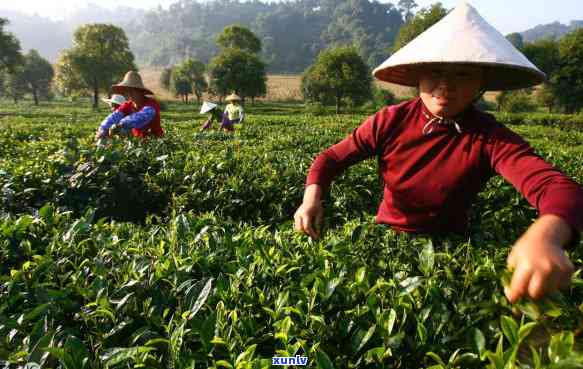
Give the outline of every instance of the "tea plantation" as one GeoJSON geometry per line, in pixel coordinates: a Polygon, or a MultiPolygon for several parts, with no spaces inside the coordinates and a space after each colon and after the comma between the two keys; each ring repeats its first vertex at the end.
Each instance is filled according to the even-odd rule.
{"type": "MultiPolygon", "coordinates": [[[[500,178],[492,179],[472,210],[471,237],[430,238],[401,235],[373,222],[382,189],[374,159],[355,166],[336,181],[327,200],[324,238],[315,242],[293,231],[292,216],[302,199],[305,176],[315,154],[344,137],[366,117],[366,112],[352,115],[306,114],[299,105],[249,105],[247,121],[232,134],[197,131],[203,119],[193,106],[170,105],[163,115],[164,139],[150,141],[118,140],[98,149],[93,142],[94,131],[105,114],[63,103],[38,107],[2,105],[0,116],[0,368],[22,368],[36,362],[43,368],[89,369],[109,368],[270,368],[274,357],[307,357],[307,368],[583,368],[583,243],[567,252],[577,269],[570,289],[540,302],[524,300],[511,306],[503,295],[506,257],[514,241],[537,216],[517,191],[500,178]]],[[[540,124],[523,115],[509,126],[524,136],[543,157],[583,184],[583,125],[540,124]]]]}

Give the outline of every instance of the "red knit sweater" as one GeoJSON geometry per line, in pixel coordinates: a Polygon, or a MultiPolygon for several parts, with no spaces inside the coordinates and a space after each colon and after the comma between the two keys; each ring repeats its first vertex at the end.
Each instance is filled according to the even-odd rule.
{"type": "Polygon", "coordinates": [[[580,233],[583,229],[583,191],[580,186],[535,154],[529,144],[518,135],[496,121],[494,117],[471,106],[455,118],[461,129],[460,134],[453,125],[433,124],[433,130],[428,134],[423,134],[423,129],[430,119],[431,115],[419,97],[401,104],[384,108],[369,118],[346,138],[319,154],[311,166],[305,185],[319,184],[327,188],[333,179],[349,166],[370,157],[376,156],[384,183],[384,194],[376,218],[377,223],[387,224],[398,230],[419,233],[465,232],[467,225],[467,213],[473,201],[492,175],[500,174],[516,188],[541,215],[552,214],[559,216],[580,233]]]}
{"type": "MultiPolygon", "coordinates": [[[[146,96],[144,106],[149,106],[155,109],[156,113],[155,117],[152,120],[146,127],[140,129],[136,128],[132,128],[131,132],[134,137],[140,137],[153,136],[160,137],[164,135],[164,132],[161,126],[160,107],[157,101],[146,96]]],[[[135,107],[133,102],[127,101],[118,108],[118,112],[119,111],[123,112],[125,116],[135,113],[139,110],[135,107]]]]}

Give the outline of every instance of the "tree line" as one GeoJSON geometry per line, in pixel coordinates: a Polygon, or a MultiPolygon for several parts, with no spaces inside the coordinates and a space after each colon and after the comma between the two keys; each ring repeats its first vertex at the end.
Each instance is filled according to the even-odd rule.
{"type": "MultiPolygon", "coordinates": [[[[78,28],[73,35],[73,47],[63,50],[56,65],[56,70],[33,49],[26,55],[21,54],[18,40],[4,29],[7,20],[0,19],[0,93],[17,101],[26,93],[32,93],[36,104],[39,98],[51,98],[51,82],[54,76],[54,87],[61,95],[90,94],[93,98],[93,105],[97,106],[99,94],[105,92],[128,70],[136,68],[134,53],[130,49],[130,41],[123,29],[109,24],[87,24],[78,28]]],[[[213,37],[218,49],[205,60],[185,52],[180,60],[167,67],[162,74],[161,84],[188,103],[188,95],[194,95],[199,102],[205,92],[220,98],[232,92],[252,100],[266,94],[266,72],[273,68],[273,61],[266,57],[266,39],[243,25],[229,24],[213,37]]],[[[583,54],[583,29],[577,29],[559,40],[545,39],[530,43],[524,41],[519,34],[511,34],[506,37],[549,77],[547,83],[534,89],[504,92],[498,96],[498,108],[510,111],[532,110],[534,100],[551,111],[579,112],[583,103],[583,54]]],[[[374,91],[371,84],[370,63],[377,58],[358,42],[350,42],[354,37],[343,34],[349,38],[317,52],[303,69],[302,92],[306,101],[335,106],[338,112],[343,105],[358,105],[377,94],[387,101],[388,91],[374,91]]],[[[375,43],[375,51],[384,58],[404,45],[445,16],[448,11],[440,3],[415,11],[417,5],[414,0],[400,0],[399,15],[404,21],[389,46],[382,42],[375,43]]],[[[339,2],[334,0],[304,1],[285,3],[276,6],[296,6],[303,3],[310,15],[339,2]]],[[[225,5],[225,0],[206,4],[181,1],[167,11],[177,16],[177,5],[183,8],[225,5]]],[[[367,7],[372,11],[380,4],[366,0],[349,0],[346,4],[367,7]]],[[[328,28],[331,34],[340,41],[341,29],[328,28]]],[[[270,9],[276,5],[257,2],[252,4],[270,9]]],[[[240,10],[245,7],[236,1],[230,1],[235,8],[240,10]]],[[[361,18],[356,18],[337,23],[344,26],[361,18]]],[[[391,13],[390,7],[383,10],[384,16],[391,13]]],[[[183,22],[178,18],[175,23],[183,22]]]]}
{"type": "Polygon", "coordinates": [[[411,15],[416,3],[412,0],[400,0],[398,5],[371,0],[299,0],[276,2],[221,0],[202,2],[191,0],[180,0],[166,9],[158,8],[124,26],[139,63],[168,67],[190,58],[197,59],[206,64],[220,51],[221,47],[215,40],[227,25],[238,24],[249,29],[259,38],[263,46],[259,55],[266,64],[269,73],[300,73],[311,64],[320,51],[333,46],[350,44],[355,46],[367,64],[371,67],[381,62],[386,56],[386,50],[392,47],[395,38],[406,17],[411,15]]]}
{"type": "Polygon", "coordinates": [[[209,93],[220,98],[232,92],[238,93],[243,99],[247,97],[253,99],[266,94],[266,65],[258,55],[262,48],[261,40],[247,28],[237,25],[226,26],[217,38],[217,43],[221,48],[218,54],[206,65],[198,59],[189,58],[173,67],[164,69],[161,75],[161,85],[178,96],[187,104],[189,95],[194,93],[199,103],[204,93],[209,93]],[[207,83],[205,72],[209,75],[207,83]]]}
{"type": "Polygon", "coordinates": [[[503,110],[517,112],[526,112],[534,110],[537,105],[545,107],[551,112],[558,112],[573,113],[580,112],[583,107],[583,28],[578,28],[565,35],[559,40],[552,37],[545,38],[532,42],[526,42],[520,34],[516,33],[507,35],[507,39],[517,48],[547,76],[547,80],[543,85],[533,88],[515,91],[506,91],[497,97],[499,107],[503,110]]]}

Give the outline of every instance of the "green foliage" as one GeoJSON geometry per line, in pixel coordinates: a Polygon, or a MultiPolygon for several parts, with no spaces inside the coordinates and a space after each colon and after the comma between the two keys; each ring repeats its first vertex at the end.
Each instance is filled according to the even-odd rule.
{"type": "Polygon", "coordinates": [[[504,124],[511,125],[537,125],[577,131],[583,130],[583,114],[574,115],[572,114],[564,114],[532,113],[496,113],[497,120],[504,124]]]}
{"type": "Polygon", "coordinates": [[[392,47],[392,52],[395,52],[407,44],[415,38],[440,20],[447,15],[448,10],[443,7],[441,3],[438,2],[427,8],[420,9],[410,21],[406,23],[401,27],[392,47]]]}
{"type": "Polygon", "coordinates": [[[387,57],[384,50],[390,48],[403,21],[399,10],[390,2],[351,0],[303,1],[184,1],[163,9],[153,9],[144,16],[134,20],[126,28],[130,37],[139,64],[154,64],[160,66],[174,65],[189,57],[197,58],[207,65],[221,47],[216,42],[218,35],[222,33],[224,28],[236,24],[251,30],[262,43],[261,58],[272,73],[300,73],[310,65],[321,50],[340,44],[355,44],[364,60],[372,67],[387,57]]]}
{"type": "Polygon", "coordinates": [[[50,62],[40,56],[36,50],[32,49],[24,58],[23,77],[28,90],[32,93],[35,104],[38,105],[38,101],[40,97],[47,99],[50,97],[50,89],[53,77],[54,77],[54,71],[50,62]]]}
{"type": "Polygon", "coordinates": [[[335,4],[327,10],[332,14],[330,22],[322,33],[321,38],[324,42],[321,49],[346,45],[353,45],[369,67],[375,67],[387,58],[385,50],[390,47],[402,23],[401,16],[391,3],[384,4],[374,1],[350,0],[329,2],[328,6],[335,4]]]}
{"type": "Polygon", "coordinates": [[[375,109],[378,110],[383,107],[398,103],[395,95],[392,91],[375,86],[373,88],[373,101],[375,105],[375,109]]]}
{"type": "Polygon", "coordinates": [[[248,97],[253,98],[264,95],[267,89],[266,84],[266,79],[265,64],[254,54],[238,49],[231,48],[224,50],[212,60],[209,66],[210,82],[210,89],[215,95],[224,96],[234,91],[243,98],[248,97]]]}
{"type": "Polygon", "coordinates": [[[548,80],[552,79],[559,65],[560,59],[558,42],[551,39],[542,39],[534,42],[525,44],[521,51],[528,59],[547,75],[548,80]]]}
{"type": "Polygon", "coordinates": [[[193,93],[191,78],[191,76],[183,65],[179,65],[172,68],[171,79],[171,89],[175,96],[181,96],[183,102],[188,103],[188,95],[193,93]]]}
{"type": "Polygon", "coordinates": [[[74,67],[71,52],[62,52],[59,56],[55,68],[55,88],[61,95],[73,97],[80,95],[89,96],[89,91],[78,69],[74,67]]]}
{"type": "Polygon", "coordinates": [[[193,92],[197,98],[197,102],[200,103],[203,93],[207,91],[208,87],[208,84],[206,80],[205,75],[206,66],[201,62],[197,60],[193,59],[186,59],[181,66],[182,71],[188,76],[193,92]]]}
{"type": "Polygon", "coordinates": [[[555,94],[559,103],[562,105],[567,113],[579,112],[583,106],[583,99],[580,98],[583,94],[583,27],[568,34],[561,39],[559,43],[559,56],[560,60],[558,68],[554,74],[553,82],[555,94]]]}
{"type": "Polygon", "coordinates": [[[485,111],[496,111],[498,108],[497,104],[486,100],[482,95],[475,104],[480,110],[485,111]]]}
{"type": "Polygon", "coordinates": [[[372,94],[371,85],[371,77],[368,67],[353,47],[338,47],[326,50],[320,53],[314,64],[305,71],[302,80],[302,92],[306,100],[318,102],[325,105],[330,104],[335,104],[337,113],[338,113],[343,102],[347,102],[353,105],[358,105],[370,98],[372,94]]]}
{"type": "Polygon", "coordinates": [[[506,39],[516,48],[519,50],[522,50],[524,46],[523,36],[519,33],[511,33],[507,35],[506,34],[506,39]]]}
{"type": "Polygon", "coordinates": [[[530,91],[526,90],[518,90],[516,91],[503,91],[496,97],[496,101],[498,105],[498,110],[501,111],[513,113],[524,112],[531,112],[536,110],[536,106],[534,105],[530,91]]]}
{"type": "Polygon", "coordinates": [[[4,18],[0,18],[0,72],[4,69],[11,71],[18,66],[22,64],[22,58],[20,44],[19,40],[12,34],[7,32],[4,27],[8,24],[8,20],[4,18]]]}
{"type": "Polygon", "coordinates": [[[553,113],[553,108],[557,102],[557,98],[555,94],[555,90],[552,85],[546,83],[540,86],[534,91],[534,95],[536,103],[540,105],[548,108],[549,113],[553,113]]]}
{"type": "Polygon", "coordinates": [[[27,91],[27,82],[25,77],[24,70],[23,66],[18,66],[13,68],[9,71],[4,72],[3,81],[3,93],[14,101],[14,103],[18,103],[18,101],[22,99],[27,91]]]}
{"type": "Polygon", "coordinates": [[[137,69],[134,63],[134,57],[129,47],[129,43],[124,31],[118,27],[106,24],[90,24],[79,27],[74,33],[74,47],[62,51],[59,65],[62,69],[59,73],[63,86],[68,90],[89,89],[93,95],[93,107],[97,108],[100,91],[109,91],[112,84],[120,80],[127,71],[137,69]]]}
{"type": "MultiPolygon", "coordinates": [[[[192,120],[192,107],[172,102],[163,118],[167,135],[158,141],[112,140],[108,146],[95,148],[92,136],[106,109],[95,112],[64,102],[30,106],[3,105],[0,129],[0,336],[0,357],[12,367],[22,367],[30,361],[47,368],[270,368],[272,356],[308,356],[308,367],[337,368],[580,368],[583,282],[580,271],[573,276],[571,287],[560,295],[536,302],[525,299],[511,307],[503,296],[508,248],[537,215],[513,187],[498,177],[492,179],[476,200],[469,237],[426,237],[395,232],[373,221],[382,192],[377,178],[377,163],[371,159],[351,168],[334,182],[326,206],[326,223],[322,240],[311,241],[293,231],[291,218],[302,197],[305,174],[315,155],[353,130],[366,115],[315,116],[288,112],[299,106],[265,105],[246,109],[254,124],[244,125],[234,134],[198,132],[199,124],[192,120]]],[[[579,182],[583,182],[583,131],[558,127],[517,125],[510,127],[529,140],[539,154],[579,182]]],[[[582,243],[567,252],[576,269],[583,267],[582,243]]],[[[544,114],[550,122],[565,116],[544,114]]],[[[525,124],[530,124],[528,116],[520,115],[525,124]]]]}
{"type": "MultiPolygon", "coordinates": [[[[219,45],[223,48],[220,54],[213,58],[209,66],[210,82],[210,89],[215,95],[224,96],[232,91],[240,95],[243,99],[247,97],[253,98],[265,95],[267,91],[265,65],[256,54],[261,50],[261,41],[250,31],[244,27],[234,25],[225,28],[218,38],[219,45]]],[[[206,81],[202,78],[198,78],[199,85],[206,88],[206,81]]]]}
{"type": "Polygon", "coordinates": [[[217,45],[223,49],[234,48],[256,54],[260,52],[262,47],[261,44],[261,40],[252,32],[248,28],[238,25],[230,25],[232,26],[225,27],[221,34],[218,35],[217,40],[217,45]]]}

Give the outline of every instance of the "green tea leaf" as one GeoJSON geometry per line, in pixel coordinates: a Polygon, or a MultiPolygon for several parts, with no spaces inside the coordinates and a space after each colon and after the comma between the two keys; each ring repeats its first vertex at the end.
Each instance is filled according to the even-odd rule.
{"type": "Polygon", "coordinates": [[[329,357],[323,350],[319,349],[316,353],[316,361],[318,368],[323,369],[335,369],[335,368],[332,362],[329,357]]]}
{"type": "Polygon", "coordinates": [[[510,317],[506,316],[501,316],[501,324],[502,330],[505,336],[513,347],[515,345],[518,343],[518,326],[516,322],[510,317]]]}

